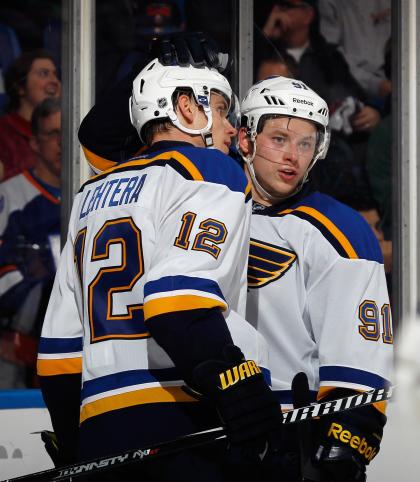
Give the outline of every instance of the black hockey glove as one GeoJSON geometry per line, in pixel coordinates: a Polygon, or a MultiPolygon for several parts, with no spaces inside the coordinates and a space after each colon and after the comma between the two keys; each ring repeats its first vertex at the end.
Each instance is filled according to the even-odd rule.
{"type": "MultiPolygon", "coordinates": [[[[379,451],[384,426],[387,418],[370,405],[345,412],[335,414],[330,416],[322,417],[318,423],[318,435],[314,455],[315,463],[326,475],[328,482],[364,482],[366,478],[366,467],[379,451]]],[[[350,390],[340,390],[338,398],[353,394],[350,390]]],[[[337,398],[337,391],[334,391],[333,398],[337,398]]]]}
{"type": "Polygon", "coordinates": [[[280,406],[275,400],[269,387],[266,383],[260,369],[254,361],[245,359],[240,349],[233,345],[228,345],[223,350],[224,360],[210,360],[202,363],[194,369],[193,375],[197,389],[215,404],[221,419],[226,428],[228,439],[232,448],[241,448],[246,456],[255,460],[268,450],[275,450],[280,448],[282,428],[280,406]]]}
{"type": "Polygon", "coordinates": [[[195,67],[199,67],[206,66],[211,68],[215,68],[221,72],[226,69],[228,61],[228,55],[220,53],[218,47],[214,41],[202,32],[185,32],[169,35],[161,36],[153,39],[150,49],[150,59],[157,58],[164,65],[175,65],[186,66],[191,65],[195,67]]]}

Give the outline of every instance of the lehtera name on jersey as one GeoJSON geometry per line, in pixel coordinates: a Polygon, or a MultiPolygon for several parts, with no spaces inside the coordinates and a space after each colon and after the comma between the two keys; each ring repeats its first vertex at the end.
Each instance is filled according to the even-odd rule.
{"type": "Polygon", "coordinates": [[[95,210],[137,202],[145,181],[147,174],[145,174],[140,177],[136,176],[112,179],[100,184],[94,189],[88,190],[85,195],[80,213],[79,219],[83,218],[91,212],[95,210]]]}

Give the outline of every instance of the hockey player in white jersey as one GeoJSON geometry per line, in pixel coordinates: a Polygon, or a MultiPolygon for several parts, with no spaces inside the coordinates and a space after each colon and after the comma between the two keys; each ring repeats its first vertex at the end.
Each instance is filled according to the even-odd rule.
{"type": "MultiPolygon", "coordinates": [[[[68,234],[45,320],[39,347],[38,368],[43,393],[58,439],[63,462],[109,454],[167,440],[219,425],[218,412],[227,429],[230,444],[239,448],[247,446],[249,462],[265,449],[272,431],[280,432],[278,406],[258,366],[266,364],[259,356],[263,348],[259,334],[234,312],[243,310],[249,233],[250,187],[241,168],[226,155],[232,137],[237,132],[226,119],[232,93],[228,81],[216,71],[208,68],[163,66],[155,59],[145,67],[134,82],[130,105],[131,119],[147,147],[141,156],[115,166],[85,183],[75,197],[68,234]],[[185,383],[204,396],[206,401],[198,401],[181,388],[185,383]],[[245,361],[240,349],[257,360],[245,361]],[[230,383],[220,385],[224,373],[230,383]]],[[[223,446],[210,449],[178,454],[151,467],[147,464],[114,480],[149,480],[176,481],[224,481],[223,446]]]]}
{"type": "MultiPolygon", "coordinates": [[[[253,208],[248,276],[247,318],[268,341],[272,387],[277,398],[284,408],[292,403],[291,382],[297,372],[306,372],[313,398],[325,400],[342,397],[352,392],[387,386],[391,376],[393,338],[390,308],[381,252],[374,234],[359,214],[328,196],[315,192],[307,181],[309,172],[317,160],[326,156],[329,140],[327,104],[301,81],[275,76],[260,82],[250,88],[241,105],[242,120],[239,135],[239,148],[245,163],[245,171],[252,182],[253,208]]],[[[365,407],[321,419],[316,425],[309,456],[318,467],[320,480],[331,482],[365,481],[365,468],[378,452],[385,419],[383,402],[375,406],[365,407]]],[[[299,465],[297,433],[293,428],[289,431],[288,446],[278,468],[287,471],[287,481],[312,480],[309,475],[302,473],[299,465]]]]}

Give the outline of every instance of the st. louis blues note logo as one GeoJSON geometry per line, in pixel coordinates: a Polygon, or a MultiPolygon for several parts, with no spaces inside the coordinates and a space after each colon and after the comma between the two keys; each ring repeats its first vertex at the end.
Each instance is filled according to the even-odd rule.
{"type": "Polygon", "coordinates": [[[296,260],[297,256],[295,252],[274,245],[251,238],[248,269],[248,288],[260,288],[274,281],[284,275],[296,260]]]}

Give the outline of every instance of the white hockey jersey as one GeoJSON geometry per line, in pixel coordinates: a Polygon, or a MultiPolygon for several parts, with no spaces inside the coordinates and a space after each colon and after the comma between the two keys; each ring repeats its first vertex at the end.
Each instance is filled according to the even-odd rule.
{"type": "MultiPolygon", "coordinates": [[[[63,252],[43,328],[38,357],[38,372],[42,377],[82,372],[81,420],[82,424],[98,415],[137,405],[196,401],[181,389],[183,382],[169,357],[150,335],[144,322],[152,323],[154,316],[172,312],[175,324],[186,310],[219,307],[223,310],[234,339],[248,358],[254,358],[262,367],[267,366],[266,348],[260,335],[234,311],[244,314],[245,307],[250,208],[250,187],[240,167],[228,157],[217,151],[176,144],[171,150],[155,147],[152,152],[111,169],[87,182],[76,195],[70,221],[68,239],[63,252]]],[[[169,432],[172,427],[162,427],[169,432]]]]}
{"type": "Polygon", "coordinates": [[[314,398],[323,396],[335,386],[359,390],[382,387],[390,382],[393,360],[391,314],[381,253],[378,243],[369,226],[357,212],[323,194],[307,190],[285,204],[262,209],[254,209],[251,225],[251,240],[248,279],[249,291],[246,317],[266,339],[269,345],[271,379],[273,390],[285,409],[292,404],[291,381],[296,373],[302,371],[307,374],[314,398]]]}

